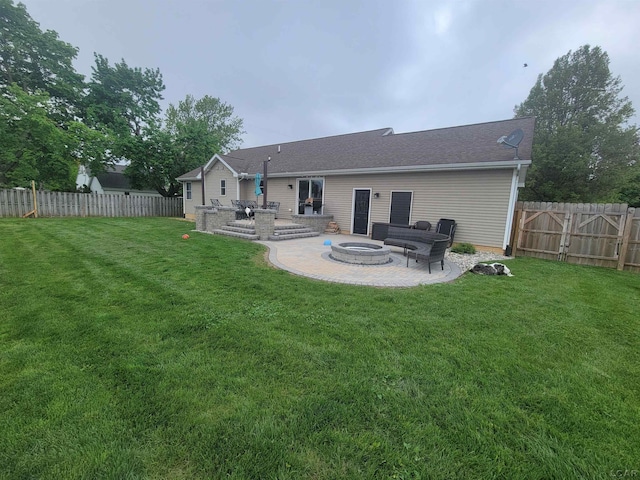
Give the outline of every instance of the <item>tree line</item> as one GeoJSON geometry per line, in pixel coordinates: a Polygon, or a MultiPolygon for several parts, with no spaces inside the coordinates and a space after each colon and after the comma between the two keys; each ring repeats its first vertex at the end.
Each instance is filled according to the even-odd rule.
{"type": "MultiPolygon", "coordinates": [[[[165,196],[179,195],[181,185],[174,178],[203,164],[215,153],[233,149],[241,143],[244,122],[233,114],[233,107],[210,95],[197,100],[191,95],[162,112],[160,103],[165,86],[159,69],[130,67],[124,59],[114,64],[96,52],[91,77],[87,80],[75,71],[72,62],[79,50],[59,39],[55,31],[42,31],[23,5],[12,0],[0,0],[0,188],[26,186],[34,179],[39,187],[54,190],[76,190],[75,181],[79,165],[86,165],[94,173],[102,172],[116,162],[125,161],[129,164],[125,172],[134,188],[153,188],[165,196]]],[[[536,124],[531,166],[521,196],[521,200],[595,203],[623,202],[640,207],[640,172],[638,127],[629,123],[635,113],[631,102],[622,95],[623,86],[620,78],[610,72],[608,55],[599,47],[585,45],[558,58],[546,74],[540,74],[526,99],[513,109],[516,116],[536,116],[536,124]]]]}
{"type": "Polygon", "coordinates": [[[134,188],[153,188],[165,197],[181,194],[176,177],[203,164],[215,153],[235,148],[241,143],[244,121],[233,114],[233,107],[215,97],[207,96],[197,99],[190,95],[162,112],[160,105],[165,87],[160,69],[130,67],[124,59],[113,64],[101,54],[94,53],[95,63],[88,81],[74,69],[73,62],[79,52],[77,48],[59,39],[58,34],[53,30],[42,31],[38,23],[31,18],[23,4],[14,4],[13,0],[0,0],[0,188],[26,187],[33,179],[40,188],[61,191],[76,191],[76,179],[79,165],[86,165],[94,174],[106,171],[113,164],[123,161],[129,164],[125,171],[134,188]]]}
{"type": "Polygon", "coordinates": [[[535,115],[536,120],[531,167],[526,179],[526,184],[520,199],[534,201],[591,203],[627,203],[633,206],[640,206],[640,172],[638,127],[629,123],[635,113],[631,101],[622,94],[623,87],[620,77],[611,74],[608,54],[599,47],[585,45],[558,58],[547,73],[539,75],[526,100],[514,109],[516,116],[535,115]]]}

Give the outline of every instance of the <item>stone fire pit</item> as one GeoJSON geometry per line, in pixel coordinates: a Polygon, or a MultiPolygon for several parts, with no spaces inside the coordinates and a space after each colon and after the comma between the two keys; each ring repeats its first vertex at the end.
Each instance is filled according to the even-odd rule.
{"type": "Polygon", "coordinates": [[[347,242],[331,246],[332,252],[330,256],[335,260],[351,264],[366,265],[378,265],[385,264],[390,262],[390,247],[370,243],[358,242],[347,242]]]}

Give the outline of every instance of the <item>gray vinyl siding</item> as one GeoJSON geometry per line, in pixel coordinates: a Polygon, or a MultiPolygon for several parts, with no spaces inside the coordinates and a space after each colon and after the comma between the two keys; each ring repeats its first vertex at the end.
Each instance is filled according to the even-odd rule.
{"type": "MultiPolygon", "coordinates": [[[[226,166],[220,162],[216,162],[205,174],[205,194],[204,205],[210,205],[210,199],[217,198],[224,206],[231,206],[231,199],[237,199],[237,180],[226,166]],[[226,179],[226,196],[220,196],[220,179],[226,179]]],[[[186,216],[191,216],[195,215],[195,205],[203,205],[201,181],[191,181],[192,187],[192,199],[186,199],[186,182],[183,183],[184,212],[186,216]]]]}
{"type": "Polygon", "coordinates": [[[194,218],[193,217],[195,214],[195,205],[201,205],[202,196],[201,193],[201,181],[193,181],[189,182],[183,182],[183,200],[184,210],[185,216],[194,218]],[[192,198],[187,200],[186,187],[186,183],[191,183],[192,187],[191,186],[192,198]]]}
{"type": "MultiPolygon", "coordinates": [[[[277,218],[286,219],[290,219],[293,212],[296,213],[295,208],[297,207],[296,194],[296,178],[267,178],[267,200],[280,202],[280,208],[277,218]],[[290,183],[294,187],[291,189],[287,188],[290,183]]],[[[255,179],[248,179],[240,182],[241,188],[241,199],[253,200],[257,200],[260,206],[264,200],[262,196],[256,197],[255,192],[255,179]]]]}
{"type": "Polygon", "coordinates": [[[372,190],[370,224],[374,222],[389,222],[391,195],[391,191],[413,191],[413,200],[410,223],[414,223],[419,220],[426,220],[435,225],[440,218],[453,218],[458,224],[455,238],[456,242],[467,242],[482,246],[502,248],[508,212],[509,198],[513,171],[509,169],[502,170],[489,170],[357,176],[334,176],[325,178],[325,213],[332,214],[343,232],[351,232],[353,189],[359,188],[372,190]],[[373,193],[380,193],[380,198],[373,198],[373,193]]]}
{"type": "MultiPolygon", "coordinates": [[[[221,162],[217,162],[212,165],[210,170],[206,173],[205,194],[206,199],[205,203],[210,206],[210,199],[214,198],[219,200],[223,206],[231,206],[231,200],[237,200],[237,179],[234,177],[232,172],[221,162]],[[220,186],[222,178],[226,180],[226,196],[220,196],[220,186]]],[[[196,197],[201,198],[200,193],[196,197]]]]}
{"type": "Polygon", "coordinates": [[[296,182],[295,178],[275,178],[273,179],[268,179],[268,186],[267,197],[269,201],[276,201],[280,202],[278,218],[286,219],[290,219],[292,214],[297,213],[295,209],[297,208],[296,189],[296,182]],[[291,189],[287,188],[290,183],[294,187],[291,189]]]}

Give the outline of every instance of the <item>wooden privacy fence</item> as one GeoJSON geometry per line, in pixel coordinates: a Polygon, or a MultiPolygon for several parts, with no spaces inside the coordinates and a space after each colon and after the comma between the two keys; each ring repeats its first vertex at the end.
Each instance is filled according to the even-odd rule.
{"type": "MultiPolygon", "coordinates": [[[[37,215],[49,217],[86,217],[90,216],[113,217],[131,217],[154,216],[183,217],[183,206],[181,197],[167,198],[163,197],[107,194],[90,194],[63,192],[36,191],[37,215]]],[[[33,194],[31,190],[11,190],[0,190],[0,217],[21,217],[32,213],[35,209],[33,194]]]]}
{"type": "Polygon", "coordinates": [[[517,202],[513,235],[514,255],[551,259],[572,263],[594,265],[640,272],[640,209],[630,208],[625,204],[581,204],[530,202],[517,202]]]}

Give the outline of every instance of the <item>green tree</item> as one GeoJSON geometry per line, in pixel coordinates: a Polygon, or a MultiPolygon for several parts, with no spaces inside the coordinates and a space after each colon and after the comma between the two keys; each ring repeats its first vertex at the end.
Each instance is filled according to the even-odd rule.
{"type": "Polygon", "coordinates": [[[23,4],[14,5],[13,0],[0,0],[0,146],[0,185],[7,187],[26,186],[35,179],[41,187],[56,190],[74,190],[78,161],[96,167],[101,166],[104,161],[106,138],[102,132],[90,129],[78,119],[82,117],[83,76],[76,73],[72,63],[78,52],[76,48],[60,40],[56,32],[49,30],[42,32],[38,23],[31,18],[23,4]]]}
{"type": "Polygon", "coordinates": [[[620,190],[620,200],[634,207],[640,207],[640,163],[635,163],[632,167],[628,180],[622,187],[620,190]]]}
{"type": "Polygon", "coordinates": [[[197,100],[189,94],[184,101],[180,101],[177,106],[170,105],[166,113],[165,127],[161,129],[153,125],[145,130],[144,141],[137,141],[129,146],[135,150],[126,155],[131,161],[126,173],[137,188],[150,186],[165,196],[179,195],[181,184],[176,181],[176,177],[205,163],[216,153],[220,153],[236,147],[241,141],[243,123],[242,119],[233,116],[233,107],[216,98],[207,96],[197,100]]]}
{"type": "Polygon", "coordinates": [[[79,162],[88,163],[97,160],[102,151],[101,142],[103,137],[99,133],[76,121],[60,124],[50,112],[55,109],[54,103],[46,93],[42,92],[30,94],[14,84],[0,97],[0,183],[0,187],[28,186],[31,180],[35,180],[40,187],[52,190],[75,190],[75,181],[79,162]]]}
{"type": "Polygon", "coordinates": [[[83,76],[76,72],[72,63],[78,52],[78,49],[60,40],[56,32],[49,30],[42,32],[38,23],[31,18],[23,4],[14,5],[13,0],[0,0],[0,92],[5,93],[12,84],[16,84],[28,93],[47,92],[50,98],[50,112],[56,119],[71,120],[78,112],[78,108],[81,102],[84,85],[83,76]]]}
{"type": "MultiPolygon", "coordinates": [[[[153,160],[145,155],[156,156],[153,152],[165,147],[165,142],[159,139],[159,131],[162,93],[165,87],[159,69],[130,67],[124,59],[112,66],[103,55],[95,54],[95,62],[85,101],[85,110],[88,123],[94,128],[103,132],[106,143],[107,160],[90,166],[94,173],[104,169],[108,163],[123,160],[138,164],[140,168],[153,160]]],[[[153,175],[149,175],[147,183],[138,175],[131,178],[136,188],[156,187],[157,182],[153,175]]],[[[160,187],[161,194],[164,187],[160,187]]]]}
{"type": "Polygon", "coordinates": [[[609,69],[609,56],[599,48],[586,45],[557,59],[551,69],[544,75],[540,74],[527,99],[515,108],[516,116],[536,115],[536,128],[533,147],[533,163],[527,178],[527,185],[521,196],[524,200],[585,202],[622,201],[622,191],[629,182],[631,171],[638,158],[638,131],[636,127],[627,125],[634,113],[631,101],[621,95],[623,87],[620,78],[612,75],[609,69]]]}
{"type": "Polygon", "coordinates": [[[165,88],[159,69],[145,69],[129,67],[124,60],[111,66],[107,58],[95,53],[95,65],[92,69],[92,76],[88,86],[88,92],[85,101],[88,123],[95,127],[105,127],[111,130],[119,137],[124,140],[131,136],[142,137],[146,127],[158,122],[159,116],[161,110],[159,102],[162,98],[162,92],[165,88]]]}
{"type": "Polygon", "coordinates": [[[232,106],[223,102],[218,98],[212,97],[207,95],[197,101],[192,95],[187,95],[185,100],[179,102],[177,107],[170,103],[166,113],[165,124],[168,131],[179,145],[184,156],[193,158],[196,166],[208,160],[215,153],[221,153],[238,147],[241,143],[241,136],[244,132],[242,119],[233,116],[234,110],[232,106]]]}
{"type": "Polygon", "coordinates": [[[133,188],[153,188],[165,197],[172,197],[180,194],[180,185],[174,179],[182,173],[175,174],[176,165],[173,159],[177,158],[172,138],[164,129],[156,128],[147,128],[144,137],[133,137],[127,144],[126,157],[131,159],[129,165],[125,170],[125,174],[130,178],[133,188]]]}

